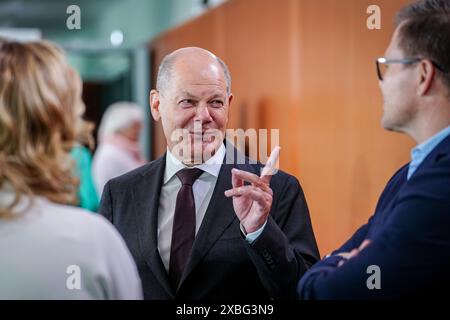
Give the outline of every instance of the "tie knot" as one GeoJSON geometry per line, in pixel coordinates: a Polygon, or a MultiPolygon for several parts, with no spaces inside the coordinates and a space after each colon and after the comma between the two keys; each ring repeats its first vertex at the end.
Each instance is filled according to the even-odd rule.
{"type": "Polygon", "coordinates": [[[192,168],[194,169],[183,169],[177,172],[176,175],[180,180],[183,186],[184,185],[188,185],[192,186],[196,179],[200,177],[200,176],[203,172],[203,170],[196,168],[192,168]]]}

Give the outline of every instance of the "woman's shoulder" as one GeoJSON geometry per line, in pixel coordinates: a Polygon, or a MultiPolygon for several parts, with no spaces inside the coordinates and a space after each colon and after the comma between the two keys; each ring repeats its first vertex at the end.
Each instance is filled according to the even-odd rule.
{"type": "Polygon", "coordinates": [[[85,252],[90,252],[91,260],[95,257],[100,260],[111,260],[111,252],[124,259],[128,259],[129,253],[125,242],[115,227],[105,218],[101,215],[76,207],[58,204],[47,201],[40,209],[41,218],[38,211],[36,215],[36,224],[42,233],[48,232],[48,237],[53,239],[61,245],[76,251],[85,252]]]}
{"type": "MultiPolygon", "coordinates": [[[[77,230],[81,233],[101,232],[99,234],[110,233],[115,228],[104,217],[99,214],[88,211],[82,208],[45,201],[39,208],[42,214],[44,214],[47,220],[54,221],[55,224],[61,224],[66,225],[68,229],[77,230]]],[[[97,237],[98,233],[96,233],[97,237]]]]}

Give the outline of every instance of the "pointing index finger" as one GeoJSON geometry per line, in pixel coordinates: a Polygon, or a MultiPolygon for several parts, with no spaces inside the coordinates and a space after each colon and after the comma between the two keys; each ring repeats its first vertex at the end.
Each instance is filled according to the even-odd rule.
{"type": "Polygon", "coordinates": [[[278,163],[280,151],[281,148],[277,145],[272,151],[266,164],[262,170],[261,173],[260,178],[267,177],[270,182],[270,177],[275,174],[278,170],[278,163]]]}

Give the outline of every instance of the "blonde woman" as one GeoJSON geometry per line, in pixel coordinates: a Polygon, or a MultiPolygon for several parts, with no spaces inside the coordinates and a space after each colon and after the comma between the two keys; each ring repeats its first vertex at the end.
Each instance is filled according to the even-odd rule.
{"type": "Polygon", "coordinates": [[[74,176],[74,162],[68,154],[79,139],[90,135],[81,117],[84,112],[84,105],[81,99],[81,81],[77,73],[69,67],[61,50],[50,42],[19,43],[0,39],[0,299],[140,299],[143,295],[136,267],[124,242],[115,229],[100,216],[87,214],[83,209],[67,206],[76,202],[77,180],[74,176]]]}

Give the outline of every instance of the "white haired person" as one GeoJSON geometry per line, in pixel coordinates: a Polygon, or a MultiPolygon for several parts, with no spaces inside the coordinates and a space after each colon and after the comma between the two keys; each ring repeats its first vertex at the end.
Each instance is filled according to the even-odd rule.
{"type": "Polygon", "coordinates": [[[143,123],[144,115],[142,108],[137,104],[130,102],[117,102],[108,107],[103,116],[98,133],[98,147],[94,156],[92,169],[95,186],[98,194],[101,195],[105,184],[111,179],[134,169],[146,163],[140,151],[139,138],[143,123]]]}
{"type": "Polygon", "coordinates": [[[136,266],[124,241],[114,227],[100,215],[89,215],[86,210],[68,205],[77,203],[78,180],[75,175],[75,163],[69,152],[77,143],[81,137],[91,135],[82,117],[85,107],[81,99],[82,84],[79,75],[68,64],[61,50],[52,43],[45,41],[22,43],[0,39],[0,299],[141,299],[142,289],[136,266]]]}

